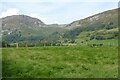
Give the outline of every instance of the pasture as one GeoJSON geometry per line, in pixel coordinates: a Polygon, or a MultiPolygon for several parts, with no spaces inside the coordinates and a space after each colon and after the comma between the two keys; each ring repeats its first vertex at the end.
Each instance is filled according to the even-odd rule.
{"type": "Polygon", "coordinates": [[[118,47],[114,46],[100,46],[96,47],[84,46],[47,46],[45,47],[32,47],[24,48],[26,47],[16,48],[3,48],[2,51],[2,62],[3,78],[45,78],[117,78],[118,76],[118,47]]]}

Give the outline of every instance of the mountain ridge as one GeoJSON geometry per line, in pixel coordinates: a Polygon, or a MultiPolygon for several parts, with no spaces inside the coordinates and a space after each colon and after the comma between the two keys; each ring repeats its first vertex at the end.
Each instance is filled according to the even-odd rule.
{"type": "Polygon", "coordinates": [[[116,39],[118,32],[117,27],[118,29],[118,23],[117,19],[118,17],[117,13],[117,9],[112,9],[114,10],[110,10],[99,13],[92,16],[87,17],[87,18],[71,22],[70,24],[46,24],[40,20],[39,19],[24,15],[17,15],[5,17],[1,19],[3,21],[1,27],[2,27],[2,31],[1,31],[3,38],[3,40],[10,43],[23,42],[35,42],[43,41],[59,43],[66,42],[66,41],[68,42],[72,41],[73,42],[79,42],[76,40],[81,40],[81,39],[86,41],[86,40],[90,41],[88,40],[98,39],[96,40],[112,39],[116,39]],[[89,34],[91,35],[88,35],[89,34]]]}

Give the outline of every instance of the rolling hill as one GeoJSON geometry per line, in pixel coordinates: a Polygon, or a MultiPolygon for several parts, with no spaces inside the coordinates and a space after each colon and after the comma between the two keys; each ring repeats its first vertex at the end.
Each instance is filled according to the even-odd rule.
{"type": "Polygon", "coordinates": [[[90,41],[95,40],[110,40],[117,39],[118,35],[118,9],[112,9],[114,10],[110,10],[91,16],[81,20],[73,21],[72,23],[68,24],[63,24],[65,25],[59,24],[46,24],[40,20],[36,18],[33,18],[29,16],[25,15],[18,15],[8,16],[0,19],[2,22],[1,28],[2,26],[1,34],[2,38],[3,36],[3,41],[10,43],[35,43],[37,44],[42,42],[43,43],[51,43],[55,44],[68,43],[81,43],[90,41]]]}
{"type": "Polygon", "coordinates": [[[75,21],[67,25],[66,28],[69,30],[62,36],[65,38],[72,39],[70,38],[77,40],[75,41],[79,43],[83,42],[96,39],[97,40],[104,40],[117,39],[118,37],[118,9],[112,9],[114,10],[110,10],[97,14],[84,19],[75,21]]]}
{"type": "Polygon", "coordinates": [[[1,32],[3,37],[3,41],[10,42],[8,43],[13,43],[27,41],[36,41],[41,40],[53,33],[59,31],[57,32],[61,31],[61,27],[60,26],[62,25],[54,24],[47,25],[40,20],[36,18],[33,18],[29,16],[23,15],[12,15],[14,16],[10,16],[0,19],[2,22],[2,27],[1,25],[2,29],[1,32]]]}

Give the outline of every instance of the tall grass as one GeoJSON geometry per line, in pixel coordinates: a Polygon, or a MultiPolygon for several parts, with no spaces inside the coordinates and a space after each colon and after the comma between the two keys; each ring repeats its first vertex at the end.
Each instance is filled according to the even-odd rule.
{"type": "Polygon", "coordinates": [[[2,49],[3,51],[2,55],[3,57],[2,61],[3,63],[3,77],[6,78],[10,77],[15,78],[114,78],[118,77],[118,51],[117,47],[112,47],[114,46],[109,47],[105,46],[99,47],[94,47],[82,46],[84,47],[76,46],[64,46],[60,47],[60,46],[52,47],[42,47],[24,48],[6,48],[2,49]]]}

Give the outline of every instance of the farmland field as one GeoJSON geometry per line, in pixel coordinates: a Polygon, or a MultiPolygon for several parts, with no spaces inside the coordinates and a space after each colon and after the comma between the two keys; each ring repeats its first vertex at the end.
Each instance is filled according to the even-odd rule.
{"type": "Polygon", "coordinates": [[[35,47],[23,48],[25,47],[17,48],[3,48],[2,51],[2,65],[3,73],[3,78],[11,77],[12,78],[53,78],[117,78],[118,76],[118,47],[114,46],[102,46],[98,47],[80,46],[55,46],[51,47],[48,46],[44,47],[35,47]]]}

